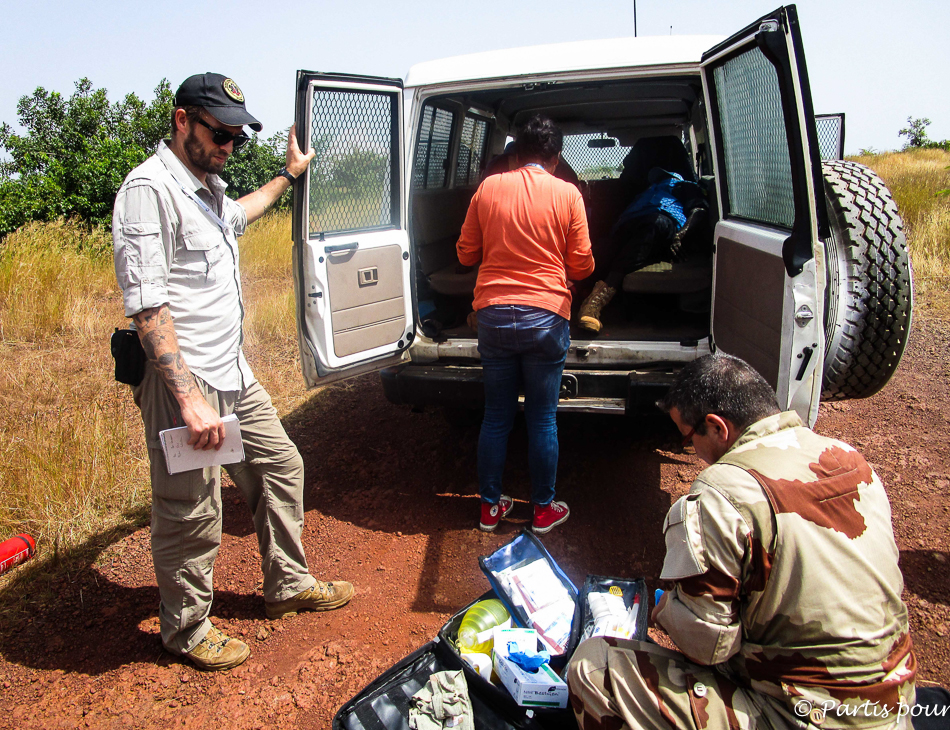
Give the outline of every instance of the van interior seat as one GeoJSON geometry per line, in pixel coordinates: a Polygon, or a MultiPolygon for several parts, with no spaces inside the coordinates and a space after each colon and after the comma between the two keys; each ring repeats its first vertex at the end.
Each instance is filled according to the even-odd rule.
{"type": "Polygon", "coordinates": [[[429,285],[433,291],[446,296],[470,297],[474,296],[474,291],[477,279],[479,266],[474,267],[470,272],[462,274],[457,273],[456,264],[453,263],[428,275],[429,285]]]}
{"type": "Polygon", "coordinates": [[[473,296],[477,270],[464,274],[458,274],[455,269],[458,262],[455,246],[475,188],[445,188],[428,191],[413,191],[411,204],[413,241],[422,273],[426,276],[433,291],[448,296],[473,296]]]}
{"type": "Polygon", "coordinates": [[[678,173],[687,181],[695,182],[696,179],[688,153],[681,138],[671,135],[639,138],[622,162],[623,169],[619,177],[631,200],[649,187],[648,175],[652,168],[658,167],[671,173],[678,173]]]}
{"type": "Polygon", "coordinates": [[[651,266],[646,269],[629,273],[623,278],[623,292],[645,294],[681,294],[698,292],[710,288],[712,283],[712,259],[704,257],[673,264],[668,267],[651,266]]]}

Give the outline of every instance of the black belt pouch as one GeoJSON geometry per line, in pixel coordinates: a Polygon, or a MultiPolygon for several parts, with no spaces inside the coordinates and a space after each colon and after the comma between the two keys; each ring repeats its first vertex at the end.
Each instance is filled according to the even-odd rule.
{"type": "Polygon", "coordinates": [[[136,330],[116,328],[111,338],[111,350],[115,363],[115,377],[116,381],[136,386],[143,380],[147,358],[136,330]]]}

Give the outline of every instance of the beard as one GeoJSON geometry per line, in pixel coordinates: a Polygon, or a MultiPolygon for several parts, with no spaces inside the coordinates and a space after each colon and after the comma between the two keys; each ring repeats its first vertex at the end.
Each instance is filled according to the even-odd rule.
{"type": "Polygon", "coordinates": [[[209,151],[197,137],[193,128],[189,132],[184,141],[184,149],[189,158],[189,161],[196,167],[206,173],[211,173],[217,175],[221,173],[227,160],[227,156],[222,160],[215,157],[213,152],[220,152],[220,154],[225,154],[221,149],[215,146],[213,151],[209,151]]]}

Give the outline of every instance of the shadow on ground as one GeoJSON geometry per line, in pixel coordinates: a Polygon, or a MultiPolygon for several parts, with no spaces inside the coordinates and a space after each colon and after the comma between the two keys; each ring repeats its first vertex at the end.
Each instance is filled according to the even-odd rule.
{"type": "MultiPolygon", "coordinates": [[[[422,613],[454,613],[487,588],[476,561],[528,527],[530,514],[526,430],[520,416],[510,439],[504,490],[518,500],[513,516],[491,536],[477,530],[478,503],[475,461],[479,426],[451,427],[437,408],[420,414],[385,401],[377,376],[367,376],[320,391],[284,421],[307,463],[305,503],[308,523],[324,517],[352,525],[366,545],[403,535],[424,537],[425,547],[410,609],[422,613]]],[[[560,464],[557,497],[571,504],[571,519],[543,538],[546,547],[576,584],[589,573],[657,579],[665,550],[660,527],[672,499],[660,486],[661,467],[688,458],[669,455],[677,442],[675,431],[666,418],[637,420],[572,414],[559,417],[560,464]]],[[[148,532],[137,528],[148,520],[141,513],[123,527],[95,536],[60,558],[66,569],[52,570],[45,591],[0,638],[0,652],[8,661],[39,669],[98,674],[135,662],[172,663],[178,660],[162,650],[158,634],[158,596],[148,552],[148,532]],[[105,576],[121,574],[123,560],[135,560],[120,583],[105,576]],[[101,570],[100,556],[110,545],[110,571],[101,570]]],[[[260,594],[216,589],[213,615],[230,619],[262,619],[260,594]]],[[[250,515],[237,490],[226,482],[222,489],[224,537],[245,538],[253,532],[250,515]]],[[[341,565],[351,571],[361,555],[348,553],[341,565]]],[[[4,591],[10,601],[22,593],[15,582],[4,591]]],[[[219,577],[229,550],[227,544],[219,558],[219,577]]],[[[318,556],[326,547],[309,543],[305,542],[318,556]]]]}
{"type": "MultiPolygon", "coordinates": [[[[413,609],[421,611],[455,612],[472,597],[467,593],[461,597],[454,588],[461,558],[477,566],[477,559],[530,526],[530,482],[527,459],[527,436],[523,418],[518,417],[510,439],[503,490],[517,500],[515,509],[494,535],[488,537],[476,529],[478,510],[476,467],[477,425],[462,427],[449,425],[438,407],[419,413],[386,402],[376,377],[370,376],[326,390],[289,418],[291,436],[298,443],[307,465],[307,508],[376,532],[428,535],[427,548],[413,609]]],[[[575,583],[591,573],[621,572],[623,577],[658,576],[665,549],[660,528],[672,499],[660,487],[660,466],[688,458],[665,455],[677,445],[676,430],[665,416],[637,419],[564,413],[558,417],[560,453],[556,498],[569,502],[571,519],[541,539],[575,583]]]]}

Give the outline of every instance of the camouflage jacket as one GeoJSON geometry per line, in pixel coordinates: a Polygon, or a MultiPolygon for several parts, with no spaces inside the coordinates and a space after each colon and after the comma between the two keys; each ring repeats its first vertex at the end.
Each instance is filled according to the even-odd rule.
{"type": "Polygon", "coordinates": [[[655,617],[689,658],[705,665],[714,664],[740,684],[763,696],[762,701],[796,727],[803,719],[826,728],[904,726],[898,715],[913,706],[916,665],[901,593],[903,586],[888,499],[880,480],[860,454],[847,444],[815,434],[791,411],[764,419],[750,426],[722,458],[699,474],[688,495],[675,502],[664,524],[667,552],[661,577],[677,582],[660,603],[655,617]],[[818,721],[808,710],[818,708],[818,721]]]}

